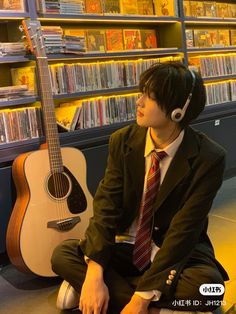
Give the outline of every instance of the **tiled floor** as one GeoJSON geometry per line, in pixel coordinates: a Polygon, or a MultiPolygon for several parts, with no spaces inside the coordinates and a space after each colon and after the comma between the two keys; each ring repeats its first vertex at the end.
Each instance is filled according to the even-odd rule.
{"type": "Polygon", "coordinates": [[[236,256],[236,177],[225,181],[215,200],[213,205],[213,209],[210,215],[209,232],[212,241],[215,248],[215,252],[218,259],[226,269],[229,275],[230,279],[226,284],[225,301],[226,304],[223,307],[224,311],[229,310],[236,302],[236,262],[235,264],[236,256]]]}
{"type": "MultiPolygon", "coordinates": [[[[0,270],[0,314],[53,314],[66,313],[66,311],[62,312],[56,309],[55,305],[57,292],[60,282],[59,278],[40,278],[33,275],[28,275],[18,272],[11,264],[0,270]]],[[[228,272],[230,277],[230,281],[226,283],[225,305],[222,309],[215,312],[218,314],[228,311],[227,314],[235,314],[236,310],[233,305],[236,304],[236,269],[235,265],[236,255],[236,239],[235,235],[236,225],[236,177],[224,181],[223,185],[216,198],[210,215],[209,234],[215,248],[217,258],[221,262],[228,272]]],[[[71,313],[69,310],[67,313],[71,313]]]]}

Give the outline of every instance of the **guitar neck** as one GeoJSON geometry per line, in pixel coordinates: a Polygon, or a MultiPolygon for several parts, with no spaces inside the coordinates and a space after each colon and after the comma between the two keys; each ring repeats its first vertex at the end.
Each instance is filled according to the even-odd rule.
{"type": "Polygon", "coordinates": [[[37,63],[39,83],[40,83],[41,99],[42,108],[44,123],[44,128],[46,136],[46,141],[48,145],[49,157],[51,171],[54,173],[63,172],[63,167],[62,158],[55,114],[54,104],[51,83],[49,68],[48,63],[42,31],[40,22],[37,20],[23,20],[22,25],[25,32],[26,36],[31,52],[35,54],[37,63]]]}
{"type": "Polygon", "coordinates": [[[60,143],[58,134],[56,118],[55,114],[53,97],[50,76],[48,62],[46,56],[42,56],[37,58],[38,71],[40,84],[41,98],[41,102],[43,114],[44,122],[44,126],[48,147],[50,163],[52,172],[63,172],[63,165],[60,147],[60,143]]]}

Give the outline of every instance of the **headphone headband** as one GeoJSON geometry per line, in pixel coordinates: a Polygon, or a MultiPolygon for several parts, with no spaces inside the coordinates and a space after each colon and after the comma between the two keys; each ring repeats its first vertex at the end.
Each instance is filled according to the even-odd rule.
{"type": "Polygon", "coordinates": [[[187,109],[190,103],[192,96],[196,81],[196,77],[194,72],[193,71],[189,69],[190,74],[191,72],[192,80],[192,84],[191,89],[188,96],[186,101],[183,107],[184,108],[176,108],[176,109],[172,111],[171,116],[172,121],[176,122],[180,122],[183,119],[187,109]]]}

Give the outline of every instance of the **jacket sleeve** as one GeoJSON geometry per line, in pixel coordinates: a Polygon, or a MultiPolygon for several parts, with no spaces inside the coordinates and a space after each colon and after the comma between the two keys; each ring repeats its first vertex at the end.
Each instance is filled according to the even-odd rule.
{"type": "Polygon", "coordinates": [[[195,173],[184,196],[183,206],[179,209],[173,217],[166,233],[160,249],[157,253],[151,266],[142,276],[136,289],[138,291],[144,291],[156,289],[159,290],[168,297],[172,296],[174,292],[178,277],[194,250],[198,245],[200,236],[206,223],[209,212],[214,198],[218,190],[222,183],[225,161],[224,153],[222,150],[221,153],[206,159],[199,157],[192,169],[195,173]],[[168,285],[167,280],[171,270],[176,270],[176,275],[172,284],[168,285]]]}
{"type": "Polygon", "coordinates": [[[93,205],[94,214],[90,221],[89,225],[85,234],[85,239],[81,243],[81,248],[84,254],[101,265],[105,268],[110,258],[112,246],[115,242],[115,238],[117,222],[122,214],[123,177],[122,154],[122,143],[121,136],[116,132],[110,137],[108,158],[107,165],[104,177],[100,183],[95,195],[93,205]]]}

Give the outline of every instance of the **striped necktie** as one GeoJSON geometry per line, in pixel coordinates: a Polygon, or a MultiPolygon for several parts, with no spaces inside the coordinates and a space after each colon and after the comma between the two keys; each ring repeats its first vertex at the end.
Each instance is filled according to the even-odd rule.
{"type": "Polygon", "coordinates": [[[160,183],[160,169],[159,162],[168,155],[163,151],[158,152],[154,151],[151,154],[151,166],[148,173],[146,187],[145,191],[144,191],[140,207],[140,215],[138,223],[137,232],[134,246],[133,255],[133,262],[136,267],[141,271],[149,264],[151,255],[151,240],[153,213],[153,206],[159,189],[160,183]]]}

